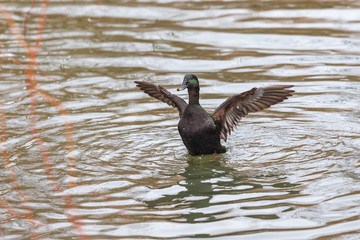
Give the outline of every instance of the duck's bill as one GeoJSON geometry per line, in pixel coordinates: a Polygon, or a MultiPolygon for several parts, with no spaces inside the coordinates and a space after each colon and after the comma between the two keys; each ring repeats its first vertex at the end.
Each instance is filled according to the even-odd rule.
{"type": "Polygon", "coordinates": [[[186,84],[182,84],[178,89],[177,87],[177,91],[182,91],[186,89],[187,88],[186,84]]]}

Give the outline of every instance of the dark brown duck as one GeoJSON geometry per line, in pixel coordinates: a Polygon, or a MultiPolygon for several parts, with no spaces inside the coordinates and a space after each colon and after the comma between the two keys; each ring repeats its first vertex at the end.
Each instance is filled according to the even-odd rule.
{"type": "Polygon", "coordinates": [[[241,119],[251,112],[259,111],[281,102],[289,97],[294,91],[289,89],[293,85],[277,85],[261,88],[253,88],[250,90],[230,97],[224,102],[211,114],[207,113],[201,106],[199,102],[199,90],[200,90],[198,78],[193,74],[186,74],[182,84],[177,90],[179,91],[187,88],[189,96],[189,105],[183,99],[176,95],[171,93],[162,86],[147,82],[135,81],[139,88],[149,95],[162,101],[178,109],[180,116],[180,120],[178,124],[178,129],[184,144],[191,155],[199,155],[217,153],[223,153],[227,150],[221,145],[220,140],[227,141],[227,136],[239,123],[241,119]]]}

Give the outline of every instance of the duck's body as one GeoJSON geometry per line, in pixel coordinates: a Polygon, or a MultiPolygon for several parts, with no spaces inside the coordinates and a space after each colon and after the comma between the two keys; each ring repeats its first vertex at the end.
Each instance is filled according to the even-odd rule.
{"type": "Polygon", "coordinates": [[[199,83],[197,77],[193,74],[186,74],[182,85],[177,90],[188,89],[189,97],[189,105],[181,98],[167,91],[164,87],[146,82],[136,82],[140,89],[151,96],[156,98],[178,109],[180,116],[180,120],[178,124],[178,129],[184,144],[191,155],[199,155],[217,153],[223,153],[227,150],[221,145],[220,140],[226,141],[227,137],[240,121],[245,116],[250,112],[255,112],[267,108],[274,104],[281,102],[289,97],[295,91],[286,89],[292,87],[291,85],[284,85],[272,86],[264,88],[254,88],[248,91],[230,97],[223,103],[211,114],[207,113],[201,106],[199,102],[199,83]]]}
{"type": "Polygon", "coordinates": [[[222,153],[226,151],[225,147],[222,146],[220,142],[220,133],[217,128],[214,121],[208,113],[199,105],[189,104],[185,109],[183,114],[178,124],[178,130],[180,134],[184,144],[188,150],[191,155],[196,155],[218,153],[222,153]]]}

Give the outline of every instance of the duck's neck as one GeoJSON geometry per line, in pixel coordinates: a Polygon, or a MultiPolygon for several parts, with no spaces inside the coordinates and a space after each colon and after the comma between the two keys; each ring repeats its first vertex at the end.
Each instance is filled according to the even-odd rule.
{"type": "Polygon", "coordinates": [[[196,88],[188,88],[189,100],[189,104],[196,105],[200,105],[199,102],[199,89],[198,87],[196,88]]]}

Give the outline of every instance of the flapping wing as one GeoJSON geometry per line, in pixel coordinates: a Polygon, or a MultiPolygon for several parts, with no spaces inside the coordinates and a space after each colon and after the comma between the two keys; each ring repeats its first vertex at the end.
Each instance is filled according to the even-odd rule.
{"type": "Polygon", "coordinates": [[[178,109],[180,117],[181,117],[187,105],[187,104],[183,99],[176,95],[171,93],[163,87],[159,85],[156,85],[152,83],[141,81],[135,81],[138,87],[146,93],[151,96],[169,105],[178,109]]]}
{"type": "Polygon", "coordinates": [[[237,125],[243,117],[245,117],[248,113],[262,110],[280,102],[288,98],[295,91],[287,89],[293,87],[292,85],[277,85],[261,88],[254,88],[248,91],[230,97],[217,108],[212,115],[214,121],[220,131],[220,138],[226,141],[228,133],[230,135],[233,130],[237,125]]]}

